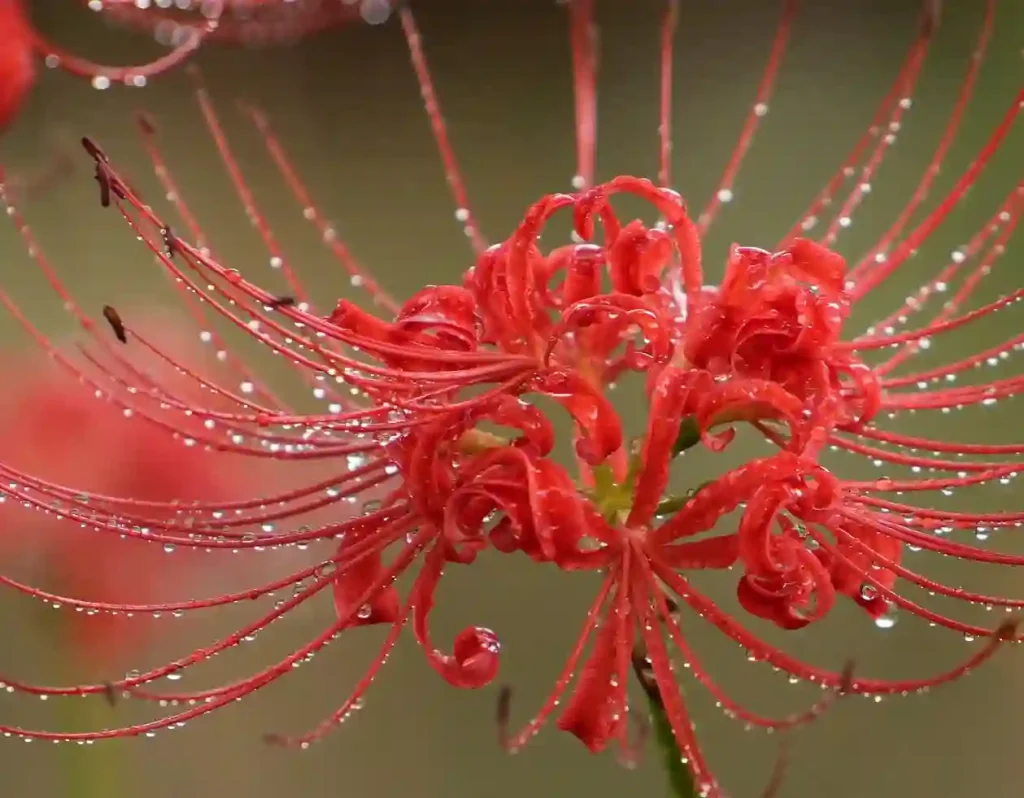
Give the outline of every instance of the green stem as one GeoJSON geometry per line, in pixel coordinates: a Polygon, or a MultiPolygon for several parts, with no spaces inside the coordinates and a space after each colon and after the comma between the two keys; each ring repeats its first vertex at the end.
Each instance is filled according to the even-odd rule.
{"type": "Polygon", "coordinates": [[[633,669],[647,698],[653,735],[666,771],[671,798],[698,798],[691,773],[681,759],[678,746],[659,690],[649,661],[643,651],[639,649],[633,652],[633,669]]]}
{"type": "MultiPolygon", "coordinates": [[[[756,425],[763,423],[771,424],[776,418],[769,412],[744,407],[728,412],[720,413],[710,420],[708,428],[713,429],[722,425],[738,422],[746,422],[756,425]]],[[[678,456],[701,441],[701,434],[695,416],[690,415],[682,419],[677,437],[673,447],[673,457],[678,456]]]]}
{"type": "MultiPolygon", "coordinates": [[[[125,760],[119,754],[116,743],[112,741],[102,741],[94,745],[66,744],[62,746],[61,769],[65,782],[64,795],[68,798],[107,798],[126,794],[120,785],[120,770],[125,760]]],[[[102,728],[111,725],[111,708],[95,695],[82,698],[68,697],[62,699],[64,719],[68,729],[73,730],[102,728]]]]}
{"type": "Polygon", "coordinates": [[[649,699],[654,736],[662,757],[668,779],[670,790],[669,794],[675,798],[698,798],[689,769],[681,761],[678,747],[670,724],[661,701],[654,701],[649,699]]]}
{"type": "MultiPolygon", "coordinates": [[[[59,765],[65,785],[62,794],[68,798],[106,798],[129,794],[122,782],[126,759],[121,752],[121,741],[104,740],[92,745],[62,744],[59,765]]],[[[114,724],[116,694],[111,690],[105,699],[99,695],[90,695],[82,697],[70,696],[58,698],[64,727],[70,732],[108,728],[114,724]]],[[[82,663],[82,652],[71,640],[70,630],[63,624],[52,628],[59,650],[63,651],[64,661],[70,663],[82,663]]],[[[69,674],[69,678],[81,678],[81,673],[69,674]]]]}
{"type": "Polygon", "coordinates": [[[673,456],[677,456],[700,442],[700,431],[694,416],[686,416],[681,422],[676,441],[673,447],[673,456]]]}

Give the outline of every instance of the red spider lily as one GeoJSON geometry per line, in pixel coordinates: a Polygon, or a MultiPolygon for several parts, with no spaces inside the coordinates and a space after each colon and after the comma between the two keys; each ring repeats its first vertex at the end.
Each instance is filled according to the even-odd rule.
{"type": "Polygon", "coordinates": [[[193,7],[178,5],[175,9],[145,8],[134,0],[89,0],[88,6],[113,20],[146,30],[172,47],[170,52],[147,63],[130,66],[106,65],[84,58],[61,47],[31,24],[24,0],[0,0],[0,131],[7,127],[17,114],[36,78],[35,58],[41,58],[46,66],[90,79],[94,88],[105,89],[116,83],[137,87],[145,86],[148,79],[167,71],[186,61],[205,42],[217,41],[230,43],[269,44],[288,42],[337,25],[359,20],[378,24],[390,17],[392,0],[302,0],[204,0],[193,7]]]}
{"type": "Polygon", "coordinates": [[[204,5],[201,17],[175,35],[172,50],[148,63],[130,66],[105,65],[79,56],[54,43],[32,23],[25,0],[0,0],[0,131],[4,130],[17,114],[36,78],[35,58],[40,58],[47,67],[61,69],[71,74],[90,79],[94,88],[105,89],[116,83],[137,87],[144,86],[150,78],[168,70],[187,60],[206,38],[216,31],[224,7],[220,0],[204,5]]]}
{"type": "MultiPolygon", "coordinates": [[[[1021,335],[947,364],[896,373],[938,339],[1019,307],[1022,289],[972,307],[1010,241],[1024,203],[1024,184],[1015,179],[989,221],[886,319],[861,336],[851,332],[850,315],[884,281],[911,270],[912,257],[947,221],[1012,131],[1024,103],[1020,90],[968,168],[930,209],[924,206],[963,119],[994,23],[995,2],[987,2],[979,38],[939,144],[912,198],[865,256],[847,261],[835,246],[891,147],[938,23],[936,3],[927,2],[909,54],[864,136],[796,225],[770,250],[734,246],[719,285],[705,281],[701,238],[732,196],[741,162],[767,109],[796,10],[786,1],[764,77],[713,201],[694,216],[671,186],[672,53],[677,7],[669,2],[661,42],[660,166],[658,183],[625,175],[594,184],[597,52],[592,2],[569,3],[577,118],[578,168],[572,193],[544,196],[502,243],[489,247],[474,218],[447,133],[411,11],[398,12],[458,209],[477,256],[461,285],[429,286],[399,305],[374,283],[321,215],[260,111],[247,110],[292,193],[337,259],[392,319],[382,319],[344,300],[326,317],[310,304],[242,176],[207,94],[199,92],[201,108],[247,211],[295,295],[283,297],[261,288],[218,260],[166,168],[151,122],[140,125],[159,180],[171,196],[188,235],[175,233],[89,139],[102,204],[113,205],[198,309],[210,309],[291,362],[333,409],[325,415],[296,413],[249,378],[241,394],[202,383],[236,405],[229,413],[176,397],[169,410],[214,423],[198,441],[215,449],[289,461],[347,458],[329,500],[357,499],[381,485],[384,497],[347,522],[262,536],[244,530],[267,516],[253,511],[226,525],[197,507],[187,536],[152,518],[148,540],[204,548],[249,548],[342,538],[324,564],[251,592],[191,602],[187,608],[225,604],[294,584],[296,596],[238,633],[169,666],[114,684],[141,699],[202,702],[156,722],[80,735],[10,729],[14,734],[57,739],[90,739],[146,733],[211,711],[270,683],[351,626],[381,622],[391,627],[377,659],[342,706],[308,735],[276,741],[304,745],[322,736],[355,709],[409,620],[430,664],[452,685],[478,688],[497,677],[498,641],[491,630],[473,626],[457,636],[451,654],[439,651],[430,638],[428,618],[443,569],[491,548],[559,568],[601,572],[602,585],[555,688],[529,724],[504,740],[511,750],[524,745],[553,713],[581,671],[558,723],[596,751],[615,741],[628,750],[626,685],[634,649],[644,650],[681,752],[703,796],[720,793],[698,745],[672,662],[679,657],[729,713],[766,728],[788,728],[812,719],[840,692],[879,695],[922,690],[963,676],[1016,636],[1014,625],[982,626],[932,609],[907,595],[914,586],[964,603],[1015,609],[1023,602],[935,582],[905,564],[904,551],[927,550],[971,562],[1020,565],[1024,559],[951,538],[958,530],[1013,528],[1024,522],[1024,512],[961,512],[899,498],[1013,479],[1024,444],[958,443],[890,431],[888,415],[987,404],[1021,393],[1021,376],[947,386],[977,364],[1004,362],[1024,344],[1021,335]],[[692,571],[729,569],[743,610],[787,630],[810,626],[846,596],[886,627],[895,608],[986,642],[955,669],[901,681],[862,678],[804,663],[759,636],[690,583],[692,571]],[[281,662],[238,682],[204,691],[154,694],[145,686],[155,678],[208,658],[330,588],[337,617],[322,633],[281,662]],[[792,716],[767,719],[736,703],[704,668],[677,620],[676,605],[693,611],[759,660],[831,690],[823,700],[792,716]],[[720,452],[742,422],[775,449],[681,495],[670,491],[670,470],[684,451],[697,445],[720,452]],[[628,371],[644,375],[649,414],[643,435],[629,441],[607,388],[628,371]],[[531,399],[539,395],[557,401],[573,419],[577,476],[551,457],[556,427],[531,399]],[[911,470],[908,478],[845,478],[827,463],[832,449],[862,455],[880,465],[911,470]],[[571,213],[576,241],[546,252],[537,240],[555,213],[571,213]],[[648,202],[659,222],[621,221],[612,203],[624,192],[648,202]],[[840,211],[821,238],[810,238],[823,211],[835,203],[840,211]],[[421,567],[403,598],[394,582],[419,559],[421,567]],[[930,300],[944,293],[948,299],[930,315],[930,300]]],[[[308,491],[262,499],[276,519],[299,519],[323,484],[308,491]]],[[[135,409],[136,399],[124,383],[103,381],[113,402],[135,409]]],[[[82,694],[102,691],[100,684],[58,689],[17,685],[20,690],[82,694]]],[[[167,356],[115,319],[115,334],[167,356]]],[[[128,533],[117,513],[98,532],[128,533]]],[[[230,368],[245,369],[224,349],[230,368]]]]}
{"type": "MultiPolygon", "coordinates": [[[[113,513],[140,506],[170,522],[181,513],[167,502],[219,504],[242,498],[260,481],[261,465],[248,459],[228,458],[186,445],[154,425],[140,425],[110,403],[97,401],[92,391],[54,364],[11,360],[6,365],[0,445],[4,452],[4,480],[12,485],[0,510],[0,557],[7,573],[28,569],[31,583],[0,577],[4,584],[48,602],[61,603],[64,596],[76,596],[79,611],[62,631],[83,660],[109,665],[139,647],[154,630],[154,623],[96,609],[120,602],[151,603],[201,576],[212,563],[198,551],[186,551],[172,559],[159,547],[108,535],[91,535],[78,529],[113,513]],[[45,591],[29,584],[45,584],[45,591]]],[[[199,364],[201,351],[180,339],[171,323],[152,324],[154,338],[185,362],[199,364]]],[[[60,349],[57,356],[84,369],[81,355],[60,349]]],[[[160,381],[184,382],[163,366],[160,381]]],[[[134,371],[135,380],[147,372],[134,371]]]]}
{"type": "Polygon", "coordinates": [[[35,79],[34,53],[31,41],[31,29],[20,0],[3,0],[0,4],[0,74],[0,130],[6,128],[20,107],[35,79]]]}
{"type": "MultiPolygon", "coordinates": [[[[257,46],[292,42],[306,36],[339,25],[357,21],[379,24],[387,19],[395,3],[390,0],[225,0],[217,27],[206,36],[207,41],[212,41],[257,46]]],[[[144,8],[133,0],[105,0],[101,3],[89,2],[89,8],[95,8],[111,20],[150,32],[162,40],[171,41],[201,32],[205,25],[203,3],[177,4],[171,8],[149,6],[144,8]]]]}

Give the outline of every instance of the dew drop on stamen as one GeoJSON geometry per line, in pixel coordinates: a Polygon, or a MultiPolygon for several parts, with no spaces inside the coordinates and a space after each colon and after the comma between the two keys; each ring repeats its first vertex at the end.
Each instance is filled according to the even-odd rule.
{"type": "Polygon", "coordinates": [[[893,604],[888,604],[885,613],[879,616],[875,620],[875,625],[878,629],[885,630],[891,629],[895,626],[897,621],[896,608],[893,604]]]}

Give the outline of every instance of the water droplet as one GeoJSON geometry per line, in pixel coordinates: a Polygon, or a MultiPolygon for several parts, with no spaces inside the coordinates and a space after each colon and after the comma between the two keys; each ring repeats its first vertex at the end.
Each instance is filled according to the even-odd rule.
{"type": "Polygon", "coordinates": [[[875,619],[875,623],[876,627],[883,630],[887,630],[893,628],[897,622],[896,607],[888,603],[886,611],[875,619]]]}

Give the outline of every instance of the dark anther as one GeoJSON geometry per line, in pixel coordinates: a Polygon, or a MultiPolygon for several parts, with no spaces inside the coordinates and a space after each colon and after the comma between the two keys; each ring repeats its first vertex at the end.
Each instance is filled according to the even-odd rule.
{"type": "MultiPolygon", "coordinates": [[[[107,180],[109,181],[110,189],[119,199],[126,199],[125,188],[125,184],[118,178],[110,179],[109,175],[108,173],[107,180]]],[[[108,166],[103,168],[107,170],[108,166]]]]}
{"type": "Polygon", "coordinates": [[[160,233],[164,244],[166,256],[169,258],[173,257],[177,251],[177,243],[178,239],[169,226],[165,226],[160,229],[160,233]]]}
{"type": "Polygon", "coordinates": [[[108,681],[103,683],[104,691],[104,696],[107,702],[110,706],[114,706],[117,702],[118,696],[113,684],[108,681]]]}
{"type": "Polygon", "coordinates": [[[851,659],[845,663],[841,676],[841,680],[837,690],[840,695],[845,695],[851,692],[854,686],[854,660],[851,659]]]}
{"type": "Polygon", "coordinates": [[[97,161],[105,161],[107,160],[106,156],[100,148],[88,137],[83,137],[81,140],[82,145],[89,155],[97,161]]]}
{"type": "Polygon", "coordinates": [[[789,748],[788,741],[784,740],[782,744],[767,785],[761,795],[761,798],[776,798],[781,789],[789,762],[789,748]]]}
{"type": "Polygon", "coordinates": [[[292,296],[286,295],[271,299],[270,301],[266,303],[268,307],[273,308],[289,307],[296,304],[296,299],[292,296]]]}
{"type": "Polygon", "coordinates": [[[126,199],[124,187],[120,180],[111,174],[106,154],[89,137],[82,137],[81,142],[83,147],[94,160],[96,165],[95,172],[95,178],[100,188],[100,202],[103,207],[109,207],[110,203],[111,191],[120,199],[126,199]]]}
{"type": "MultiPolygon", "coordinates": [[[[636,641],[631,656],[631,664],[637,680],[652,705],[663,706],[663,701],[653,666],[646,647],[642,641],[636,641]]],[[[657,607],[659,619],[663,622],[670,620],[677,621],[680,612],[678,603],[670,597],[664,596],[663,608],[657,607]]]]}
{"type": "Polygon", "coordinates": [[[151,136],[156,134],[156,127],[152,117],[147,113],[141,112],[136,115],[136,121],[142,133],[145,135],[151,136]]]}
{"type": "Polygon", "coordinates": [[[109,324],[117,339],[122,343],[128,343],[126,330],[119,314],[113,306],[105,305],[102,310],[103,315],[109,324]]]}
{"type": "Polygon", "coordinates": [[[499,742],[506,750],[509,746],[509,731],[511,710],[512,688],[507,685],[501,685],[496,708],[496,719],[498,728],[499,742]]]}
{"type": "Polygon", "coordinates": [[[663,706],[663,702],[652,664],[647,655],[646,647],[639,643],[634,648],[631,657],[632,668],[642,689],[651,703],[657,706],[663,706]]]}
{"type": "MultiPolygon", "coordinates": [[[[667,610],[667,616],[672,619],[678,620],[679,616],[679,607],[677,602],[670,597],[665,596],[665,606],[667,610]]],[[[661,620],[665,620],[664,615],[661,620]]]]}
{"type": "Polygon", "coordinates": [[[925,0],[921,20],[921,29],[922,35],[929,37],[933,35],[935,30],[938,26],[941,13],[941,0],[925,0]]]}
{"type": "Polygon", "coordinates": [[[105,208],[110,206],[110,198],[111,188],[109,178],[101,162],[97,160],[94,178],[99,185],[100,193],[100,205],[105,208]]]}

